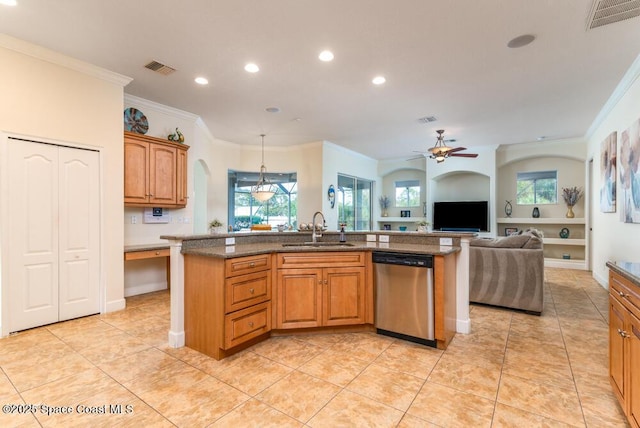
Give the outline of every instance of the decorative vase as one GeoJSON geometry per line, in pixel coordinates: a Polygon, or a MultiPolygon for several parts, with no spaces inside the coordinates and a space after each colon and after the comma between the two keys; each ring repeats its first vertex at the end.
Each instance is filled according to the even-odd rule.
{"type": "Polygon", "coordinates": [[[418,228],[418,232],[427,233],[428,231],[428,226],[426,225],[419,225],[418,228]]]}
{"type": "Polygon", "coordinates": [[[574,218],[575,216],[575,215],[572,209],[572,206],[569,205],[568,208],[568,210],[566,214],[566,218],[574,218]]]}
{"type": "Polygon", "coordinates": [[[388,215],[388,213],[386,209],[385,208],[382,212],[381,216],[383,217],[387,217],[388,215]]]}
{"type": "Polygon", "coordinates": [[[511,201],[508,201],[507,199],[504,210],[507,217],[511,217],[512,213],[512,206],[511,201]]]}
{"type": "Polygon", "coordinates": [[[210,233],[213,234],[222,234],[226,232],[226,228],[223,226],[217,226],[215,227],[211,227],[210,229],[210,233]]]}
{"type": "Polygon", "coordinates": [[[532,216],[534,218],[539,218],[540,216],[540,212],[538,207],[534,207],[533,209],[532,216]]]}

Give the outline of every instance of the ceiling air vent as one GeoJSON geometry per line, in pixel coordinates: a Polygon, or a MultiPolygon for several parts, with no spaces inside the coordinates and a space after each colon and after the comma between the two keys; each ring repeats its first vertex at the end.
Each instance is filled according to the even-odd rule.
{"type": "Polygon", "coordinates": [[[640,16],[640,0],[594,0],[587,24],[587,30],[640,16]]]}
{"type": "Polygon", "coordinates": [[[177,70],[173,68],[154,60],[145,65],[145,68],[152,70],[163,75],[167,75],[171,74],[177,70]]]}
{"type": "Polygon", "coordinates": [[[419,118],[418,121],[419,122],[424,124],[432,122],[434,122],[438,119],[434,116],[424,116],[426,117],[419,118]]]}

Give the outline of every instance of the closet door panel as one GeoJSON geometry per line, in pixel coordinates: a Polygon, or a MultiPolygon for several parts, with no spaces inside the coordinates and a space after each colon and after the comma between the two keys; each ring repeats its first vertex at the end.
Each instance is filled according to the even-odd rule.
{"type": "Polygon", "coordinates": [[[100,216],[99,193],[99,153],[91,151],[65,148],[60,148],[59,177],[59,197],[60,217],[59,228],[60,276],[59,286],[60,302],[60,321],[92,314],[99,313],[99,222],[100,216]]]}
{"type": "Polygon", "coordinates": [[[9,172],[9,233],[10,251],[8,257],[9,298],[11,303],[10,331],[17,331],[58,321],[58,266],[59,262],[58,241],[58,147],[12,139],[8,142],[9,172]]]}

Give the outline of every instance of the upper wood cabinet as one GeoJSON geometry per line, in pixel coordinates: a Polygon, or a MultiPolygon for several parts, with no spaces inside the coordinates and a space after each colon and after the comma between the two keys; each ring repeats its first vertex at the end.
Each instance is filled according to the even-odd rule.
{"type": "Polygon", "coordinates": [[[185,207],[187,203],[187,152],[189,146],[157,138],[129,132],[124,132],[124,201],[126,206],[148,206],[174,208],[185,207]]]}

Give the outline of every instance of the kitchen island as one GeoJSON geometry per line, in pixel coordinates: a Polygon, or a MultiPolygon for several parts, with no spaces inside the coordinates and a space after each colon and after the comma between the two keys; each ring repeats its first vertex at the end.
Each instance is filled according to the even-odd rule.
{"type": "Polygon", "coordinates": [[[437,346],[444,349],[456,332],[468,333],[468,255],[463,252],[473,234],[437,233],[349,232],[346,244],[338,242],[338,233],[326,232],[318,244],[311,244],[311,233],[254,232],[217,235],[162,236],[170,240],[172,269],[170,346],[178,347],[186,345],[219,359],[274,334],[347,329],[354,331],[374,330],[374,297],[371,252],[376,250],[434,255],[434,276],[436,331],[437,346]],[[459,295],[460,285],[466,281],[467,288],[459,295]]]}

